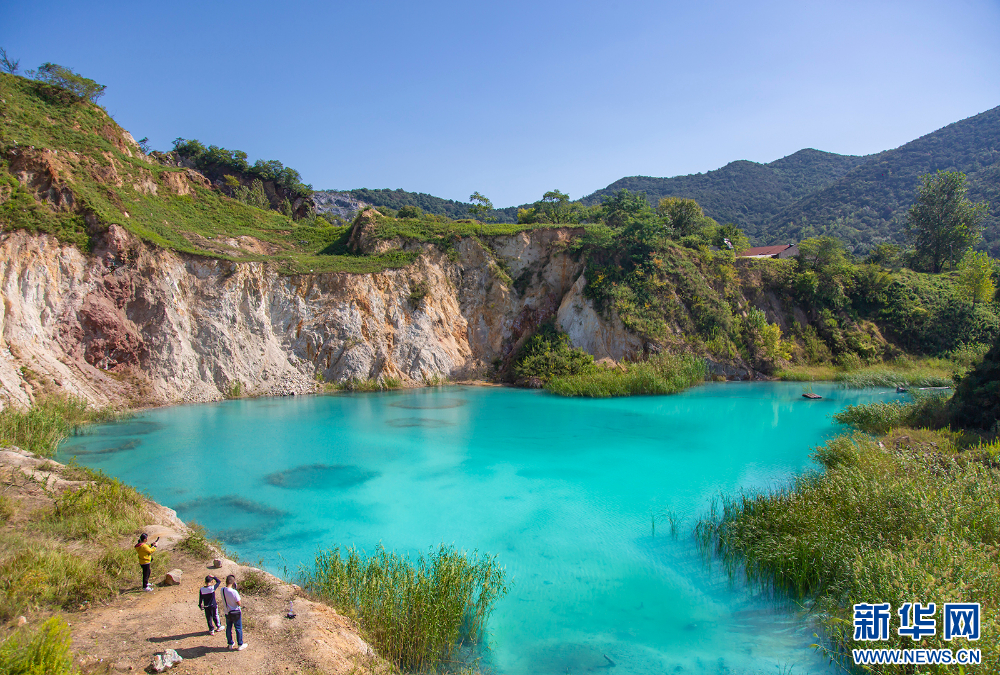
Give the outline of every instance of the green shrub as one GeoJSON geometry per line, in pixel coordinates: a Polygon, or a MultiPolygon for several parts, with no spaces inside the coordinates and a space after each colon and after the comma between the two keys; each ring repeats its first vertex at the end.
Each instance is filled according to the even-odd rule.
{"type": "Polygon", "coordinates": [[[70,628],[63,618],[56,616],[47,620],[37,629],[22,629],[7,637],[0,645],[0,675],[68,675],[78,672],[73,665],[70,628]]]}
{"type": "Polygon", "coordinates": [[[554,377],[546,386],[547,391],[564,396],[611,397],[637,395],[657,395],[677,393],[705,380],[707,369],[704,359],[688,355],[674,355],[660,354],[645,361],[623,365],[618,368],[592,367],[574,375],[554,377]]]}
{"type": "Polygon", "coordinates": [[[189,533],[177,543],[177,547],[181,550],[186,552],[196,557],[206,559],[212,557],[216,552],[217,546],[208,539],[207,533],[204,527],[194,522],[188,523],[189,533]]]}
{"type": "Polygon", "coordinates": [[[239,590],[243,593],[253,596],[262,597],[270,597],[275,593],[277,586],[273,579],[267,574],[259,569],[249,569],[243,576],[239,583],[239,590]]]}
{"type": "Polygon", "coordinates": [[[305,587],[337,608],[356,617],[366,638],[383,657],[405,670],[432,670],[462,646],[485,639],[485,624],[496,600],[506,593],[505,570],[497,564],[494,557],[467,553],[442,545],[438,550],[420,556],[414,561],[380,547],[373,555],[366,555],[353,548],[342,554],[339,548],[318,554],[313,571],[304,580],[305,587]]]}
{"type": "Polygon", "coordinates": [[[591,367],[594,361],[593,357],[581,349],[571,347],[568,335],[558,330],[552,321],[542,325],[522,347],[515,358],[512,370],[516,381],[526,381],[532,378],[538,378],[542,383],[546,383],[554,377],[578,374],[591,367]]]}
{"type": "Polygon", "coordinates": [[[1000,420],[1000,338],[985,355],[981,362],[959,382],[953,401],[955,421],[961,426],[996,431],[1000,420]]]}

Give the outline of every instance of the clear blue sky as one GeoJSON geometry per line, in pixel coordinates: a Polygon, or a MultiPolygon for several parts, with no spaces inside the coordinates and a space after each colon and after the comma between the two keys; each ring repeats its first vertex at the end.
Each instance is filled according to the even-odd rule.
{"type": "Polygon", "coordinates": [[[501,206],[530,202],[555,187],[577,198],[627,175],[670,176],[711,170],[737,159],[768,162],[806,147],[848,154],[866,154],[888,149],[1000,104],[1000,3],[996,0],[907,1],[645,2],[566,2],[510,0],[496,3],[368,1],[340,2],[32,2],[0,0],[0,44],[27,69],[52,60],[108,85],[102,105],[137,138],[148,135],[155,149],[168,149],[179,136],[248,152],[251,159],[277,159],[301,172],[305,181],[319,188],[400,188],[464,200],[477,189],[501,206]]]}

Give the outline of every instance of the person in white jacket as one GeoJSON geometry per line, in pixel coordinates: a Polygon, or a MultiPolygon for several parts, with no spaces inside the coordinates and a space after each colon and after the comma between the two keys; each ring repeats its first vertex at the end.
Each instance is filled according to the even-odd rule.
{"type": "Polygon", "coordinates": [[[222,597],[226,612],[226,635],[229,648],[233,650],[244,650],[247,646],[243,639],[241,598],[237,588],[235,575],[228,575],[226,579],[226,586],[222,590],[222,597]],[[235,626],[237,642],[233,642],[232,632],[235,626]]]}

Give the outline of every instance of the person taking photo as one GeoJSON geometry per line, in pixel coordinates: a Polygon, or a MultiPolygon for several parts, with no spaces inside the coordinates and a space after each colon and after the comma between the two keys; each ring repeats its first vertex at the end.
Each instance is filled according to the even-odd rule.
{"type": "Polygon", "coordinates": [[[133,547],[136,551],[142,572],[142,586],[145,591],[153,591],[152,587],[149,582],[151,571],[151,562],[152,556],[156,548],[159,537],[151,544],[147,544],[148,536],[146,533],[142,533],[139,538],[137,544],[133,547]]]}

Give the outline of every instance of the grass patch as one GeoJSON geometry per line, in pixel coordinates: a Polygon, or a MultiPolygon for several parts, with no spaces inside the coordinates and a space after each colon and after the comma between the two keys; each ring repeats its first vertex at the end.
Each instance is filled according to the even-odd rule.
{"type": "Polygon", "coordinates": [[[16,501],[4,494],[0,494],[0,523],[6,523],[16,512],[16,501]]]}
{"type": "Polygon", "coordinates": [[[20,629],[9,636],[0,643],[0,672],[4,675],[68,675],[79,672],[74,666],[71,648],[71,635],[69,625],[60,617],[52,617],[44,622],[36,629],[20,629]]]}
{"type": "Polygon", "coordinates": [[[689,355],[677,355],[659,354],[645,361],[622,365],[618,368],[591,367],[575,375],[553,377],[546,386],[547,391],[564,396],[610,397],[677,393],[705,380],[707,371],[704,359],[689,355]]]}
{"type": "Polygon", "coordinates": [[[355,392],[369,392],[384,391],[402,388],[402,379],[393,377],[381,377],[364,379],[356,378],[352,378],[336,384],[335,388],[342,391],[355,392]]]}
{"type": "Polygon", "coordinates": [[[57,499],[53,510],[45,521],[50,530],[71,539],[102,539],[115,538],[141,529],[148,521],[149,515],[143,497],[133,488],[117,480],[106,478],[86,485],[74,491],[67,490],[57,499]]]}
{"type": "Polygon", "coordinates": [[[356,617],[366,638],[383,657],[402,669],[415,671],[432,670],[451,659],[459,648],[483,640],[485,624],[496,600],[506,594],[505,571],[492,556],[468,554],[443,545],[438,550],[418,557],[415,561],[380,548],[373,555],[366,555],[352,548],[343,553],[337,548],[317,555],[314,568],[304,581],[304,586],[339,610],[356,617]]]}
{"type": "Polygon", "coordinates": [[[947,358],[899,359],[887,364],[878,364],[851,369],[831,364],[818,364],[790,366],[777,372],[778,378],[787,381],[836,381],[849,388],[896,387],[928,387],[953,386],[955,374],[964,372],[975,357],[976,352],[974,348],[963,351],[955,359],[947,358]]]}
{"type": "MultiPolygon", "coordinates": [[[[1000,571],[994,561],[1000,546],[1000,473],[990,455],[970,447],[963,449],[959,434],[905,431],[879,441],[867,435],[840,436],[817,449],[815,456],[826,472],[802,475],[789,488],[760,493],[748,493],[722,500],[722,513],[698,523],[696,533],[703,550],[718,555],[732,574],[743,573],[750,583],[814,600],[837,653],[846,657],[850,648],[867,646],[853,642],[852,604],[866,602],[890,602],[894,610],[906,602],[982,602],[982,626],[995,626],[1000,612],[1000,571]]],[[[983,663],[996,663],[1000,655],[1000,634],[990,628],[974,646],[983,650],[983,663]]],[[[893,615],[889,642],[877,646],[896,649],[918,646],[897,634],[898,615],[893,615]]],[[[919,646],[948,649],[940,630],[919,646]]],[[[951,672],[948,666],[927,666],[926,673],[951,672]]],[[[905,672],[887,667],[875,667],[877,673],[905,672]]]]}

